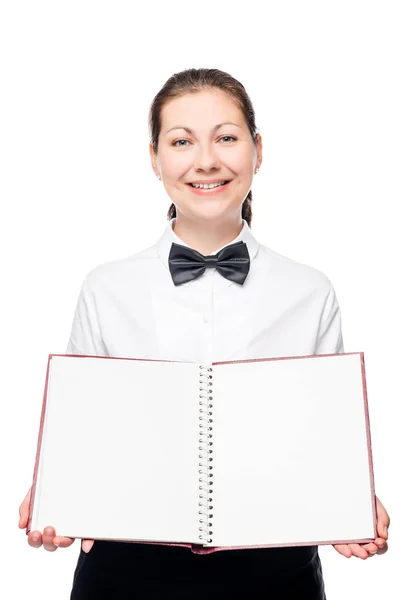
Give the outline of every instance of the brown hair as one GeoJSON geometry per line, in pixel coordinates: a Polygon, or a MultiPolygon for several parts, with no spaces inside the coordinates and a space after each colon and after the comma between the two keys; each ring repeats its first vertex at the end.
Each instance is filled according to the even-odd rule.
{"type": "MultiPolygon", "coordinates": [[[[216,69],[196,69],[192,68],[175,74],[170,77],[154,98],[150,108],[148,121],[152,147],[157,154],[159,137],[161,126],[161,111],[167,101],[187,93],[193,93],[208,88],[217,88],[229,94],[237,104],[242,111],[254,143],[258,146],[257,129],[255,122],[255,112],[251,101],[243,85],[237,80],[227,73],[216,69]]],[[[252,192],[250,189],[242,205],[242,218],[246,220],[250,228],[252,217],[252,192]]],[[[167,214],[169,220],[176,217],[176,207],[172,202],[167,214]]]]}

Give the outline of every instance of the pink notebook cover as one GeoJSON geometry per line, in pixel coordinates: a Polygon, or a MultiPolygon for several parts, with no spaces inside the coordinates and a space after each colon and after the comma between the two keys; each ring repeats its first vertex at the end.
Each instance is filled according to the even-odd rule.
{"type": "MultiPolygon", "coordinates": [[[[329,545],[356,543],[369,543],[378,537],[377,528],[377,519],[374,478],[370,426],[366,382],[364,352],[349,352],[345,355],[356,354],[360,355],[360,361],[362,377],[364,404],[368,451],[371,497],[373,506],[374,532],[375,538],[368,538],[352,540],[345,540],[315,541],[304,543],[242,546],[216,547],[205,547],[200,544],[186,543],[153,542],[130,540],[105,540],[109,541],[123,541],[127,543],[134,543],[186,547],[196,554],[209,554],[223,550],[231,550],[282,547],[329,545]]],[[[126,358],[105,356],[54,354],[49,354],[48,361],[38,439],[34,471],[28,524],[26,530],[26,534],[30,534],[31,520],[34,505],[39,459],[40,455],[46,406],[50,362],[53,356],[61,356],[88,357],[118,360],[144,360],[148,362],[180,362],[178,361],[157,360],[134,358],[126,358]]],[[[230,361],[213,362],[212,365],[254,362],[262,362],[266,361],[309,358],[316,358],[326,356],[335,356],[335,354],[318,354],[320,355],[291,356],[230,361]]]]}

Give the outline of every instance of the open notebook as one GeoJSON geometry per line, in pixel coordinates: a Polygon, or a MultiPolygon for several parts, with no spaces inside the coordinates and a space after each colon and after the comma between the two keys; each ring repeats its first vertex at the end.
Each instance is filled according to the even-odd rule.
{"type": "Polygon", "coordinates": [[[80,538],[186,545],[198,554],[224,549],[367,542],[376,537],[376,508],[363,352],[341,354],[259,359],[209,364],[77,355],[49,355],[27,532],[54,525],[57,535],[80,538]]]}

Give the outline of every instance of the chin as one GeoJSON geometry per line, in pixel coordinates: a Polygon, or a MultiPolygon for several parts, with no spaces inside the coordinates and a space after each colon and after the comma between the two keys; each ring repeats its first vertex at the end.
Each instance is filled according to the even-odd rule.
{"type": "Polygon", "coordinates": [[[203,220],[212,222],[217,221],[232,220],[232,215],[236,212],[240,212],[237,210],[233,211],[233,210],[228,211],[226,210],[214,210],[211,208],[205,208],[204,210],[190,211],[190,213],[193,219],[203,220]]]}

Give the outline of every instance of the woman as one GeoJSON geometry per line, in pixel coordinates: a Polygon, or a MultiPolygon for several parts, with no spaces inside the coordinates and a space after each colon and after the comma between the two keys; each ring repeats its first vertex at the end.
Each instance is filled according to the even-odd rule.
{"type": "MultiPolygon", "coordinates": [[[[273,356],[343,353],[340,312],[333,287],[324,273],[277,254],[256,240],[251,231],[252,178],[262,164],[262,139],[256,128],[253,106],[243,86],[228,74],[215,69],[192,69],[173,75],[152,101],[149,120],[151,134],[150,153],[153,169],[172,201],[168,214],[169,221],[163,234],[156,244],[130,257],[97,267],[84,280],[66,353],[208,362],[273,356]],[[182,258],[170,254],[173,243],[196,251],[205,257],[219,255],[220,250],[237,242],[244,242],[248,256],[246,271],[240,269],[228,278],[216,268],[216,259],[205,261],[205,269],[176,270],[182,258]]],[[[108,598],[270,598],[319,600],[326,597],[317,546],[220,551],[205,555],[193,554],[188,548],[100,541],[84,540],[75,573],[71,599],[108,598]]],[[[377,499],[379,538],[369,544],[336,545],[336,550],[345,556],[367,557],[386,545],[389,517],[377,499]]],[[[43,533],[31,531],[28,541],[34,548],[43,545],[49,551],[69,546],[74,540],[58,537],[50,526],[43,533]]],[[[20,527],[26,527],[30,491],[21,507],[20,527]]]]}

